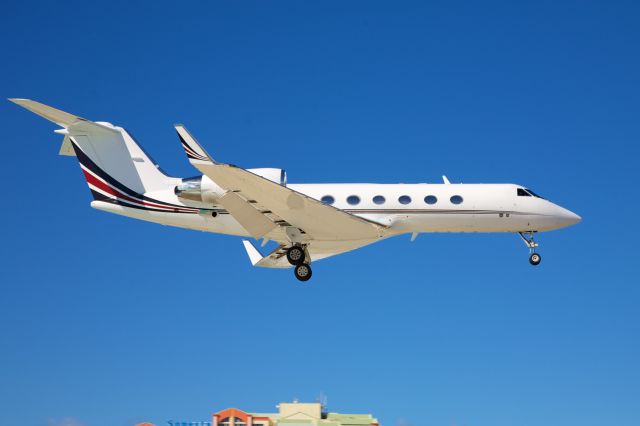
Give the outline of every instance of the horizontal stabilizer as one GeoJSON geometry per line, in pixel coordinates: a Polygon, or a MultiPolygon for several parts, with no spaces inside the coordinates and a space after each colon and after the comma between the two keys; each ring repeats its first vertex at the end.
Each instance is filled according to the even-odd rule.
{"type": "Polygon", "coordinates": [[[85,119],[49,106],[33,100],[16,98],[9,98],[9,100],[42,117],[63,127],[69,127],[79,122],[88,121],[85,119]]]}
{"type": "MultiPolygon", "coordinates": [[[[40,116],[65,128],[71,131],[72,130],[81,134],[88,131],[95,132],[102,132],[106,131],[113,134],[120,134],[120,130],[108,123],[98,122],[94,122],[86,119],[29,99],[10,98],[9,100],[40,116]]],[[[68,134],[64,132],[62,134],[68,134]]]]}

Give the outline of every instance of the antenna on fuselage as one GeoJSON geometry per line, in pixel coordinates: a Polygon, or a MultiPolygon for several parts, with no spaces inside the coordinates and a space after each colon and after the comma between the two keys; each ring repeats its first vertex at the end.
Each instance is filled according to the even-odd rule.
{"type": "Polygon", "coordinates": [[[450,182],[446,175],[442,175],[442,177],[444,184],[450,184],[450,182]]]}

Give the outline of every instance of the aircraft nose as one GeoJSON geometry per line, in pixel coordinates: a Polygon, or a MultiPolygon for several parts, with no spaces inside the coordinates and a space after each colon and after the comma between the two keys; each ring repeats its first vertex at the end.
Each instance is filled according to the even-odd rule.
{"type": "Polygon", "coordinates": [[[566,220],[572,225],[580,223],[582,219],[580,216],[573,212],[567,210],[568,214],[567,213],[567,218],[566,220]]]}
{"type": "Polygon", "coordinates": [[[567,209],[560,207],[559,209],[560,211],[558,215],[558,218],[566,225],[564,226],[569,226],[574,225],[580,223],[582,219],[580,216],[573,212],[567,209]]]}

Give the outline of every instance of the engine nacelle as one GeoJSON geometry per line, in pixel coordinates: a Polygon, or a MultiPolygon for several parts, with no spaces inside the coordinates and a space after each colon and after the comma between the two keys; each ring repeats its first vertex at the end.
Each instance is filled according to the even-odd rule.
{"type": "Polygon", "coordinates": [[[216,184],[209,178],[203,175],[203,176],[182,179],[182,182],[174,188],[175,195],[182,199],[206,203],[209,204],[216,204],[217,200],[224,195],[225,191],[216,184]]]}
{"type": "Polygon", "coordinates": [[[287,178],[286,171],[282,169],[274,168],[256,168],[252,169],[246,169],[249,171],[281,185],[286,187],[287,183],[287,178]]]}
{"type": "MultiPolygon", "coordinates": [[[[220,197],[224,195],[225,191],[205,175],[201,176],[182,179],[181,183],[174,187],[174,191],[175,195],[182,199],[211,204],[216,204],[220,197]]],[[[287,186],[287,178],[286,171],[282,169],[272,168],[257,168],[253,169],[246,169],[249,171],[281,185],[287,186]]]]}

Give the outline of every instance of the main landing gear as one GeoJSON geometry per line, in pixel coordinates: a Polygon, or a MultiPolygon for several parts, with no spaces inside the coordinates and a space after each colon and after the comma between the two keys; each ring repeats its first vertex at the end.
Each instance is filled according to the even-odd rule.
{"type": "Polygon", "coordinates": [[[306,256],[305,251],[303,247],[298,245],[294,245],[288,249],[286,253],[287,259],[291,265],[299,265],[304,263],[306,256]]]}
{"type": "Polygon", "coordinates": [[[295,267],[294,273],[297,279],[303,282],[307,281],[311,278],[312,274],[312,271],[310,265],[306,264],[300,264],[295,267]]]}
{"type": "Polygon", "coordinates": [[[538,245],[534,240],[534,234],[533,230],[528,232],[519,232],[519,234],[525,244],[526,244],[530,251],[529,261],[531,265],[535,266],[541,263],[541,256],[535,251],[538,245]],[[525,235],[528,234],[528,237],[525,235]]]}
{"type": "Polygon", "coordinates": [[[294,273],[298,280],[304,282],[309,280],[312,275],[312,271],[309,263],[307,260],[308,255],[307,254],[305,247],[298,245],[294,245],[288,249],[286,255],[287,259],[291,265],[295,266],[294,273]]]}

